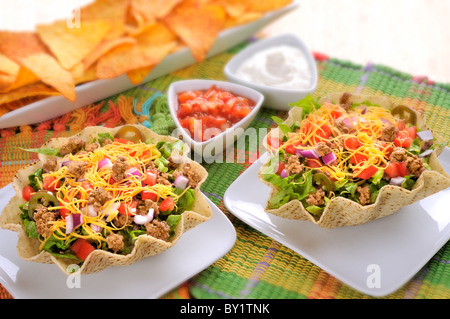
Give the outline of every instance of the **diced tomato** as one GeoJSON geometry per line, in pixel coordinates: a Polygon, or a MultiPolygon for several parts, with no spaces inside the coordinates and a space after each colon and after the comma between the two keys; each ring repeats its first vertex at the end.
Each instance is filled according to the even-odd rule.
{"type": "Polygon", "coordinates": [[[359,148],[363,144],[355,137],[349,137],[345,139],[344,143],[344,147],[348,150],[355,150],[359,148]]]}
{"type": "Polygon", "coordinates": [[[407,168],[406,163],[402,162],[390,162],[386,168],[385,167],[384,173],[390,178],[399,177],[403,177],[410,174],[407,168]]]}
{"type": "Polygon", "coordinates": [[[120,143],[123,144],[135,144],[131,141],[126,139],[118,138],[114,138],[114,142],[120,143]]]}
{"type": "Polygon", "coordinates": [[[355,153],[350,159],[350,163],[355,164],[363,163],[364,162],[368,160],[368,157],[366,155],[358,153],[355,153]]]}
{"type": "Polygon", "coordinates": [[[398,127],[399,131],[401,131],[405,130],[406,126],[406,124],[404,120],[400,120],[397,124],[397,129],[398,127]]]}
{"type": "Polygon", "coordinates": [[[180,103],[184,103],[197,97],[197,94],[193,91],[185,91],[178,94],[178,99],[180,103]]]}
{"type": "Polygon", "coordinates": [[[142,200],[150,199],[151,200],[155,202],[158,200],[158,195],[151,191],[142,191],[141,194],[142,200]]]}
{"type": "Polygon", "coordinates": [[[337,119],[341,117],[344,113],[341,111],[337,109],[331,109],[330,111],[330,115],[331,115],[333,119],[337,119]]]}
{"type": "Polygon", "coordinates": [[[378,169],[378,168],[372,165],[367,168],[363,170],[355,176],[358,178],[364,179],[366,180],[370,178],[377,173],[378,169]]]}
{"type": "Polygon", "coordinates": [[[267,139],[267,145],[272,148],[274,149],[278,149],[282,144],[281,139],[275,137],[271,137],[267,139]]]}
{"type": "Polygon", "coordinates": [[[399,147],[408,148],[412,145],[413,141],[413,137],[412,139],[407,131],[400,131],[394,141],[394,144],[399,147]]]}
{"type": "Polygon", "coordinates": [[[417,136],[417,127],[415,126],[411,126],[413,127],[409,127],[405,128],[405,131],[407,131],[409,135],[412,139],[415,139],[417,136]]]}
{"type": "Polygon", "coordinates": [[[95,246],[91,245],[89,241],[83,238],[78,238],[71,246],[71,250],[75,253],[78,258],[82,260],[86,260],[90,253],[95,250],[95,246]]]}
{"type": "Polygon", "coordinates": [[[35,192],[35,191],[30,185],[26,185],[23,189],[22,192],[22,196],[25,201],[29,201],[31,197],[35,192]]]}
{"type": "Polygon", "coordinates": [[[290,144],[291,145],[286,146],[285,151],[286,153],[294,155],[296,154],[296,147],[295,149],[294,145],[290,144]]]}
{"type": "MultiPolygon", "coordinates": [[[[65,219],[67,215],[68,216],[70,214],[70,210],[66,208],[60,208],[59,211],[61,216],[65,219]]],[[[64,206],[63,205],[60,201],[59,204],[60,206],[64,206]]]]}
{"type": "Polygon", "coordinates": [[[285,163],[280,161],[279,163],[278,161],[277,168],[277,175],[280,175],[281,173],[285,168],[285,163]]]}
{"type": "Polygon", "coordinates": [[[318,159],[307,159],[305,160],[306,166],[307,166],[311,168],[318,168],[323,166],[323,163],[318,159]]]}
{"type": "Polygon", "coordinates": [[[46,191],[56,192],[56,189],[60,187],[60,183],[61,184],[59,180],[57,181],[56,177],[52,176],[47,176],[43,178],[43,189],[48,190],[46,191]]]}
{"type": "Polygon", "coordinates": [[[88,193],[94,189],[94,187],[92,183],[87,181],[83,181],[81,184],[81,187],[87,191],[88,193]]]}
{"type": "Polygon", "coordinates": [[[383,152],[386,158],[388,158],[392,152],[393,151],[393,147],[392,144],[382,141],[377,141],[376,143],[376,147],[383,152]]]}
{"type": "Polygon", "coordinates": [[[161,212],[170,211],[174,209],[175,205],[174,199],[173,198],[169,196],[170,197],[165,198],[161,203],[159,207],[159,209],[161,212]]]}
{"type": "Polygon", "coordinates": [[[146,185],[151,186],[155,185],[157,183],[158,173],[156,170],[147,170],[145,173],[145,177],[144,182],[146,185]]]}
{"type": "Polygon", "coordinates": [[[316,132],[315,136],[313,136],[312,140],[315,144],[322,141],[330,138],[332,134],[332,131],[329,125],[322,125],[316,132]]]}
{"type": "Polygon", "coordinates": [[[122,202],[121,203],[118,209],[119,213],[123,215],[130,216],[132,216],[136,214],[137,201],[134,201],[129,204],[122,202]]]}

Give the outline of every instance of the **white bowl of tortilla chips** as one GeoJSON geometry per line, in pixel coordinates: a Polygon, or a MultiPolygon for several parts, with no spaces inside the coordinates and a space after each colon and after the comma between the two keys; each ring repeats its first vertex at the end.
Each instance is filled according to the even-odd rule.
{"type": "MultiPolygon", "coordinates": [[[[178,153],[176,170],[182,172],[184,168],[190,166],[190,171],[197,176],[196,187],[186,187],[191,189],[195,199],[188,208],[182,212],[179,221],[170,238],[166,239],[157,238],[147,234],[139,235],[135,240],[129,251],[123,254],[110,250],[94,249],[80,265],[79,274],[87,274],[99,272],[111,266],[126,266],[149,256],[159,254],[175,245],[185,232],[208,220],[212,217],[212,211],[206,200],[200,191],[200,187],[207,177],[207,172],[202,166],[190,160],[186,155],[190,148],[183,143],[183,152],[178,153]]],[[[17,253],[22,259],[35,262],[55,264],[68,276],[71,272],[69,266],[77,263],[73,259],[56,257],[48,252],[40,249],[42,242],[42,235],[40,240],[27,236],[19,207],[27,202],[22,195],[22,190],[29,182],[28,176],[44,165],[49,158],[57,158],[59,171],[63,165],[61,157],[51,155],[39,154],[39,161],[18,171],[14,178],[13,183],[16,194],[5,208],[0,217],[0,228],[7,229],[18,233],[17,253]]],[[[150,150],[147,154],[153,154],[154,158],[158,158],[159,154],[155,149],[155,145],[160,142],[173,143],[180,140],[171,137],[158,135],[144,126],[133,125],[126,128],[131,127],[140,131],[143,144],[151,144],[151,146],[146,145],[150,150]]],[[[92,142],[101,134],[109,134],[115,138],[122,127],[111,128],[99,127],[88,127],[74,136],[88,143],[92,142]]],[[[65,138],[55,138],[43,145],[40,149],[58,149],[72,137],[65,138]]],[[[67,236],[69,225],[66,217],[62,230],[66,229],[66,234],[59,232],[63,236],[67,236]]],[[[151,189],[150,185],[141,181],[142,189],[151,189]]],[[[110,216],[120,217],[119,212],[110,210],[110,216]]],[[[84,215],[84,221],[89,220],[89,213],[81,209],[84,215]]],[[[129,175],[124,175],[122,183],[128,183],[129,175]]],[[[154,221],[157,216],[154,210],[150,208],[154,221]]],[[[77,228],[85,227],[88,231],[92,230],[86,226],[86,222],[77,228]]],[[[175,189],[170,182],[166,189],[175,189]]],[[[101,170],[98,161],[94,169],[101,170]]],[[[73,184],[82,181],[82,179],[74,179],[73,184]]],[[[106,170],[112,167],[105,165],[106,170]]],[[[105,149],[102,145],[98,149],[105,149]]],[[[102,210],[98,209],[97,215],[102,210]]],[[[159,180],[155,187],[159,185],[159,180]]]]}
{"type": "MultiPolygon", "coordinates": [[[[273,206],[274,198],[281,193],[282,189],[271,180],[279,166],[272,166],[280,157],[279,150],[283,148],[287,155],[287,146],[279,148],[271,146],[274,142],[273,138],[278,138],[280,142],[288,144],[290,140],[280,127],[270,132],[264,139],[264,143],[271,156],[259,171],[259,179],[271,188],[271,193],[265,209],[269,213],[284,218],[309,221],[321,227],[329,229],[344,226],[354,226],[363,224],[395,213],[400,209],[450,187],[450,175],[446,173],[438,159],[444,141],[437,134],[433,133],[434,146],[425,153],[413,157],[419,161],[426,158],[426,168],[416,175],[415,183],[410,188],[404,188],[400,183],[405,181],[405,177],[395,178],[386,177],[387,164],[384,165],[377,181],[384,180],[382,187],[378,189],[378,195],[362,204],[362,199],[351,199],[339,195],[335,196],[325,190],[325,196],[330,196],[325,202],[321,202],[321,209],[318,214],[314,214],[314,210],[308,210],[308,206],[318,205],[313,198],[307,204],[304,199],[289,199],[277,206],[273,206]]],[[[340,107],[344,104],[365,107],[366,105],[384,108],[389,114],[396,106],[393,101],[388,98],[380,96],[343,93],[334,93],[326,96],[316,102],[319,107],[327,103],[330,111],[333,106],[340,107]]],[[[295,148],[291,148],[303,166],[303,175],[305,171],[325,173],[328,177],[335,177],[332,170],[325,168],[339,167],[339,161],[350,158],[338,154],[337,162],[325,165],[323,154],[318,154],[317,148],[307,150],[306,156],[312,151],[317,156],[313,160],[322,163],[317,167],[309,166],[310,157],[305,157],[305,143],[300,140],[295,148]]],[[[293,107],[290,111],[287,119],[283,123],[285,131],[295,123],[300,124],[305,118],[302,107],[293,107]]],[[[424,118],[416,111],[410,108],[415,114],[417,131],[431,131],[427,128],[424,118]]],[[[357,186],[369,184],[374,180],[376,174],[366,179],[353,179],[357,186]]],[[[384,164],[395,160],[391,157],[387,156],[381,159],[384,164]]],[[[289,178],[290,174],[278,171],[278,176],[284,174],[282,178],[289,178]]],[[[395,150],[397,146],[394,143],[389,143],[395,150]]],[[[349,156],[357,154],[348,151],[349,156]]],[[[336,191],[336,186],[332,186],[332,190],[336,191]]],[[[366,121],[362,117],[361,122],[366,121]]],[[[332,134],[329,140],[333,140],[332,134]]],[[[355,165],[360,165],[357,161],[355,165]]]]}

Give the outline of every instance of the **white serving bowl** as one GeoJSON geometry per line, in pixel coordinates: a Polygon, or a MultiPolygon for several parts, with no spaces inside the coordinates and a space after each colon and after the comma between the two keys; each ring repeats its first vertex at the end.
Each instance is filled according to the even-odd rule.
{"type": "Polygon", "coordinates": [[[300,38],[294,35],[290,34],[281,35],[261,40],[250,45],[243,50],[231,59],[224,68],[224,72],[228,80],[232,82],[252,88],[262,93],[265,97],[264,106],[272,109],[285,111],[290,109],[289,104],[300,100],[309,94],[311,94],[316,90],[318,79],[318,74],[315,61],[310,51],[300,38]],[[256,53],[271,47],[281,45],[288,45],[296,47],[302,52],[307,62],[311,78],[309,87],[305,89],[287,89],[267,86],[253,83],[236,76],[239,67],[248,59],[256,53]]]}
{"type": "Polygon", "coordinates": [[[183,141],[189,145],[193,151],[203,159],[210,159],[224,152],[224,150],[233,145],[236,140],[244,133],[259,111],[264,101],[264,96],[256,90],[234,83],[220,81],[210,80],[193,79],[174,82],[168,87],[168,102],[170,111],[178,130],[173,134],[177,137],[181,136],[183,141]],[[214,85],[221,90],[229,91],[234,94],[248,98],[254,101],[255,105],[253,109],[245,118],[219,134],[206,141],[200,142],[193,139],[188,131],[181,126],[177,114],[179,106],[178,99],[178,93],[191,90],[207,90],[214,85]]]}

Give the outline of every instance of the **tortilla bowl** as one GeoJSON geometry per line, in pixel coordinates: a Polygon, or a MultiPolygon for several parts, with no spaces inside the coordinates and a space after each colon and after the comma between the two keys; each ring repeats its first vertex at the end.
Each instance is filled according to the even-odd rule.
{"type": "MultiPolygon", "coordinates": [[[[189,162],[191,169],[196,172],[202,179],[194,190],[195,198],[191,210],[187,210],[182,213],[180,221],[176,227],[172,236],[166,241],[147,235],[142,235],[137,238],[131,253],[124,255],[100,249],[94,250],[86,259],[78,270],[78,274],[90,274],[99,272],[111,266],[124,266],[132,264],[144,258],[162,253],[176,244],[185,232],[212,218],[212,211],[200,188],[207,177],[207,171],[199,164],[190,160],[187,156],[189,149],[185,144],[184,151],[180,164],[180,168],[189,162]]],[[[17,248],[18,256],[24,260],[57,265],[64,274],[68,275],[72,273],[74,260],[56,257],[45,251],[39,250],[40,242],[36,239],[27,236],[21,219],[19,205],[26,203],[22,196],[22,188],[29,183],[28,176],[41,167],[44,161],[49,155],[39,154],[39,161],[25,167],[17,172],[12,183],[16,193],[5,208],[0,216],[0,228],[18,232],[18,239],[17,248]]],[[[98,127],[88,127],[75,135],[85,141],[91,141],[100,133],[109,133],[113,136],[121,127],[112,128],[98,127]]],[[[155,142],[165,141],[173,142],[178,140],[167,136],[161,136],[141,125],[132,125],[140,130],[145,140],[150,139],[155,142]]],[[[70,137],[53,139],[44,144],[42,148],[57,148],[70,137]]]]}
{"type": "MultiPolygon", "coordinates": [[[[278,188],[264,179],[263,173],[269,168],[270,158],[264,163],[259,172],[259,179],[271,188],[270,196],[265,208],[266,212],[283,218],[309,221],[321,227],[330,229],[345,226],[357,226],[395,213],[403,207],[407,206],[450,187],[450,175],[446,173],[439,161],[438,156],[442,151],[442,147],[437,147],[429,157],[429,165],[431,169],[423,172],[418,178],[411,190],[393,185],[386,185],[381,188],[375,202],[368,205],[363,205],[353,200],[337,196],[331,199],[326,205],[321,215],[315,216],[306,210],[302,202],[296,199],[292,200],[277,208],[269,208],[269,200],[279,192],[278,188]]],[[[354,94],[350,94],[350,100],[354,103],[368,102],[390,110],[396,105],[389,99],[381,96],[354,94]]],[[[284,123],[291,125],[302,120],[302,107],[293,107],[289,112],[288,117],[284,123]]],[[[271,137],[283,137],[283,133],[279,127],[269,132],[263,142],[271,155],[275,155],[276,151],[270,148],[268,141],[271,137]]],[[[320,99],[320,105],[327,101],[337,105],[345,93],[333,93],[320,99]]],[[[420,114],[416,112],[417,120],[417,127],[423,130],[428,129],[424,119],[420,114]]],[[[442,143],[443,139],[433,132],[436,143],[442,143]]]]}

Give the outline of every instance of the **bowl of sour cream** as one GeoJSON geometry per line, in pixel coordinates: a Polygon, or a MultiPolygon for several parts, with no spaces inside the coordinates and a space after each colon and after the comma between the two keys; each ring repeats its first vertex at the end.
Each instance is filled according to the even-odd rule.
{"type": "Polygon", "coordinates": [[[264,106],[272,109],[281,110],[290,110],[289,104],[296,102],[308,95],[313,93],[317,87],[318,77],[317,69],[315,61],[310,51],[300,38],[292,34],[285,34],[261,40],[250,45],[243,50],[231,59],[224,68],[224,72],[228,80],[235,83],[246,86],[258,91],[263,94],[265,98],[264,106]]]}

